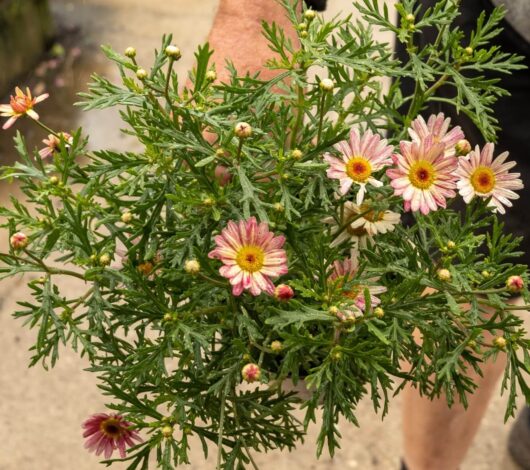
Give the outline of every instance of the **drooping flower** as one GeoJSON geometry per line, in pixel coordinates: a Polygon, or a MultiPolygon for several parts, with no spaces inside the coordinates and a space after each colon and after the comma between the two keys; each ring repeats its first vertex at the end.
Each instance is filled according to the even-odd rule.
{"type": "Polygon", "coordinates": [[[503,152],[497,158],[493,159],[494,143],[487,143],[481,151],[479,145],[466,156],[459,159],[459,166],[456,173],[459,178],[457,185],[460,194],[468,204],[475,196],[485,199],[491,197],[489,205],[503,215],[505,211],[504,206],[512,207],[511,199],[518,199],[519,195],[513,191],[524,188],[519,173],[508,173],[516,165],[516,161],[505,162],[510,152],[503,152]]]}
{"type": "Polygon", "coordinates": [[[387,169],[387,174],[391,179],[391,185],[394,189],[394,194],[403,197],[405,210],[420,211],[423,215],[435,210],[439,207],[446,208],[446,198],[455,197],[456,181],[455,171],[459,162],[455,156],[444,156],[444,143],[434,143],[431,136],[427,136],[421,143],[404,141],[400,142],[401,154],[394,155],[395,168],[387,169]]]}
{"type": "Polygon", "coordinates": [[[126,448],[131,447],[135,445],[134,440],[141,442],[142,440],[136,431],[131,428],[132,424],[124,419],[121,415],[115,414],[98,413],[92,416],[83,423],[84,432],[82,437],[86,438],[85,448],[97,455],[104,453],[105,460],[110,458],[114,450],[118,449],[121,458],[126,458],[126,448]]]}
{"type": "Polygon", "coordinates": [[[358,272],[358,260],[355,255],[342,261],[336,260],[332,266],[332,271],[328,277],[328,282],[335,283],[343,289],[343,296],[353,300],[355,306],[362,311],[366,309],[365,290],[368,290],[372,307],[380,304],[381,302],[377,295],[386,292],[386,287],[373,284],[379,279],[373,278],[356,283],[354,282],[351,287],[342,287],[346,284],[356,280],[358,272]]]}
{"type": "Polygon", "coordinates": [[[420,114],[412,123],[408,131],[411,138],[414,142],[420,143],[430,136],[434,143],[442,143],[444,146],[444,156],[455,156],[456,152],[455,148],[458,142],[465,137],[459,125],[449,130],[451,118],[445,118],[443,113],[429,115],[427,123],[420,114]]]}
{"type": "Polygon", "coordinates": [[[58,133],[59,137],[53,134],[49,134],[47,139],[43,139],[42,143],[43,142],[46,146],[39,151],[39,154],[42,159],[44,159],[52,155],[60,148],[61,137],[67,145],[71,145],[73,141],[73,137],[69,134],[65,132],[58,133]]]}
{"type": "Polygon", "coordinates": [[[274,291],[274,286],[270,278],[280,276],[288,272],[286,251],[282,249],[286,239],[282,236],[276,236],[269,231],[267,223],[263,222],[258,224],[254,216],[245,221],[241,220],[238,224],[234,221],[229,221],[227,227],[222,230],[221,234],[215,237],[216,248],[207,255],[211,258],[220,259],[224,264],[219,271],[222,276],[228,279],[232,287],[233,295],[240,296],[244,289],[248,289],[252,295],[256,296],[264,292],[273,295],[274,291]]]}
{"type": "Polygon", "coordinates": [[[335,247],[348,240],[359,248],[365,248],[367,240],[372,240],[374,235],[381,233],[386,233],[394,230],[395,225],[399,223],[400,219],[400,214],[387,210],[383,210],[371,209],[373,203],[369,200],[365,200],[363,204],[358,205],[350,201],[344,203],[339,224],[334,217],[328,217],[321,220],[325,223],[332,224],[331,233],[333,235],[337,234],[330,246],[335,247]],[[348,224],[342,232],[338,233],[345,224],[348,224]]]}
{"type": "Polygon", "coordinates": [[[32,97],[30,89],[26,87],[26,94],[18,87],[15,88],[15,96],[11,95],[9,104],[0,105],[0,115],[3,117],[10,117],[4,124],[2,128],[5,130],[12,126],[18,118],[27,115],[34,120],[38,120],[39,116],[33,109],[34,105],[48,98],[49,94],[42,94],[36,97],[32,97]]]}
{"type": "Polygon", "coordinates": [[[348,192],[353,184],[359,185],[359,189],[357,193],[356,200],[357,204],[362,204],[366,190],[366,185],[369,184],[376,187],[384,185],[373,176],[375,172],[392,163],[391,157],[392,147],[388,145],[386,140],[368,130],[360,137],[356,129],[351,129],[349,142],[343,140],[334,146],[342,154],[341,158],[337,158],[328,153],[324,155],[324,159],[330,166],[326,173],[329,178],[340,180],[340,193],[344,195],[348,192]]]}

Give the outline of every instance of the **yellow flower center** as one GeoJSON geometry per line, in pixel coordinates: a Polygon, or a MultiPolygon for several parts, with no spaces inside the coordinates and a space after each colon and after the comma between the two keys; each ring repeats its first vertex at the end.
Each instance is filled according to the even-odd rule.
{"type": "Polygon", "coordinates": [[[243,246],[238,252],[236,258],[236,262],[242,270],[246,271],[251,273],[259,271],[263,266],[264,262],[265,254],[262,248],[255,246],[247,245],[249,246],[243,246]]]}
{"type": "Polygon", "coordinates": [[[431,187],[434,182],[436,175],[435,169],[431,163],[425,160],[420,160],[412,165],[409,170],[408,176],[411,183],[414,187],[421,189],[427,189],[431,187]]]}
{"type": "Polygon", "coordinates": [[[101,422],[100,427],[101,432],[109,438],[116,439],[120,437],[122,433],[122,427],[120,421],[114,418],[109,418],[101,422]]]}
{"type": "Polygon", "coordinates": [[[372,172],[372,167],[368,159],[364,157],[360,156],[352,156],[346,164],[346,174],[354,181],[359,183],[363,183],[371,176],[372,172]]]}
{"type": "Polygon", "coordinates": [[[370,210],[371,206],[367,204],[362,204],[360,207],[360,214],[363,214],[362,217],[367,220],[371,222],[375,222],[380,221],[384,219],[384,211],[380,211],[370,210]]]}
{"type": "Polygon", "coordinates": [[[367,235],[367,233],[366,229],[362,226],[361,226],[354,228],[350,226],[352,225],[348,225],[346,229],[346,230],[350,235],[358,237],[363,237],[361,236],[367,235]]]}
{"type": "Polygon", "coordinates": [[[475,169],[471,175],[470,180],[471,184],[477,193],[486,194],[491,192],[495,186],[496,178],[494,173],[490,167],[480,166],[475,169]]]}

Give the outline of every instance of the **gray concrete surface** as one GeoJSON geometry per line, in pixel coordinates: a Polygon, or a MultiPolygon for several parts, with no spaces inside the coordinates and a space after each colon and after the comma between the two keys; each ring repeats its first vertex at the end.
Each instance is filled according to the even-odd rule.
{"type": "MultiPolygon", "coordinates": [[[[17,301],[27,295],[24,280],[17,279],[0,285],[0,470],[94,470],[99,468],[98,459],[84,450],[80,424],[90,414],[104,409],[105,398],[98,391],[95,378],[82,370],[88,364],[69,350],[61,351],[61,358],[56,368],[48,372],[39,367],[27,368],[35,332],[27,329],[11,317],[17,301]]],[[[70,105],[75,99],[72,90],[82,88],[91,70],[95,69],[108,75],[116,75],[97,52],[99,43],[108,43],[120,51],[133,44],[138,50],[138,62],[149,64],[152,49],[158,46],[161,32],[173,32],[177,43],[184,52],[183,60],[178,64],[182,73],[190,64],[195,46],[205,39],[215,11],[217,0],[151,0],[147,2],[143,0],[51,0],[54,14],[63,22],[79,24],[82,28],[82,61],[70,77],[68,86],[52,95],[45,109],[47,118],[58,125],[71,121],[69,127],[83,126],[90,136],[93,147],[109,146],[122,149],[137,149],[136,143],[120,135],[117,117],[114,111],[83,113],[71,110],[70,105]],[[59,109],[54,99],[62,102],[59,109]]],[[[361,430],[343,422],[339,425],[343,436],[343,448],[333,460],[326,456],[317,461],[314,454],[317,427],[313,425],[305,443],[290,454],[273,453],[255,456],[261,470],[326,469],[397,469],[401,448],[400,425],[400,399],[395,399],[384,423],[374,414],[368,401],[361,403],[358,410],[361,430]]],[[[503,425],[504,398],[496,397],[491,404],[474,445],[462,470],[516,469],[504,452],[509,424],[503,425]]],[[[203,470],[214,468],[213,460],[203,461],[199,444],[194,442],[190,469],[203,470]]],[[[0,135],[0,157],[4,162],[12,158],[8,149],[10,133],[0,135]]],[[[0,185],[0,196],[3,201],[9,192],[16,192],[16,188],[0,185]]],[[[349,2],[335,2],[334,9],[349,9],[349,2]]],[[[7,243],[6,232],[0,234],[0,247],[7,243]]],[[[64,285],[66,291],[75,292],[77,285],[64,285]]]]}

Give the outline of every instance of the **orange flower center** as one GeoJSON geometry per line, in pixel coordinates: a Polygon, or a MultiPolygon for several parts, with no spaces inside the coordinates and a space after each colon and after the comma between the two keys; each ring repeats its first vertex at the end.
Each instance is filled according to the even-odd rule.
{"type": "Polygon", "coordinates": [[[13,111],[18,114],[23,114],[33,107],[33,100],[27,96],[17,96],[15,97],[11,96],[10,105],[13,111]]]}
{"type": "Polygon", "coordinates": [[[372,172],[372,167],[368,159],[362,156],[352,156],[346,164],[346,174],[354,181],[359,183],[363,183],[371,176],[372,172]]]}
{"type": "Polygon", "coordinates": [[[426,189],[430,188],[433,184],[435,180],[436,176],[436,172],[432,164],[425,160],[420,160],[412,165],[409,170],[408,176],[410,181],[413,186],[419,189],[426,189]]]}
{"type": "Polygon", "coordinates": [[[241,247],[236,256],[236,262],[242,270],[252,273],[260,271],[264,263],[265,253],[263,249],[256,246],[249,245],[241,247]]]}
{"type": "Polygon", "coordinates": [[[473,187],[477,193],[486,194],[490,193],[494,189],[496,181],[495,175],[491,168],[484,166],[479,166],[472,173],[470,178],[470,182],[473,187]]]}
{"type": "Polygon", "coordinates": [[[118,439],[122,435],[123,429],[121,423],[118,419],[114,418],[109,418],[101,422],[100,427],[101,432],[107,437],[114,439],[118,439]]]}

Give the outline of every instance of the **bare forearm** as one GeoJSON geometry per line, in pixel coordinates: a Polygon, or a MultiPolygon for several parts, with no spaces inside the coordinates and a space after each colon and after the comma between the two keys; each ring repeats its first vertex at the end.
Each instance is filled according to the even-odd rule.
{"type": "Polygon", "coordinates": [[[289,35],[294,39],[294,33],[284,10],[275,0],[220,0],[219,8],[209,38],[210,45],[215,51],[213,59],[217,67],[218,76],[221,81],[226,80],[228,75],[225,69],[225,61],[230,58],[241,75],[247,72],[254,73],[260,70],[262,78],[269,78],[275,75],[274,71],[264,69],[264,64],[273,54],[261,32],[261,21],[274,22],[286,29],[289,35]]]}

